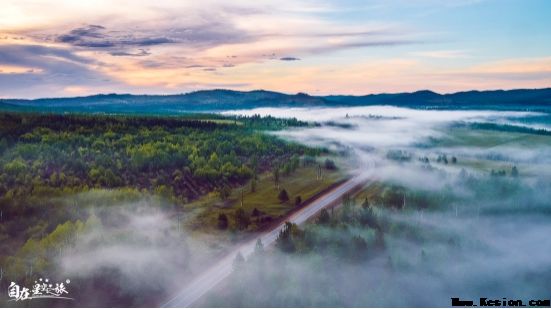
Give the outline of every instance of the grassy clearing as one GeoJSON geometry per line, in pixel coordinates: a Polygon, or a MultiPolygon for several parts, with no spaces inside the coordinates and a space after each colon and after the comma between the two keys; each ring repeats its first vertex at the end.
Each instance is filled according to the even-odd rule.
{"type": "Polygon", "coordinates": [[[453,127],[446,130],[442,137],[434,140],[430,147],[461,148],[463,147],[468,148],[472,147],[482,149],[488,152],[489,157],[477,156],[460,156],[456,167],[463,167],[477,170],[481,172],[488,173],[492,170],[504,170],[509,172],[513,166],[517,166],[522,174],[525,176],[535,175],[541,172],[542,166],[537,162],[531,162],[527,164],[510,160],[506,156],[502,158],[491,156],[494,149],[497,155],[510,147],[512,151],[526,149],[532,149],[544,146],[551,147],[551,136],[545,135],[518,132],[478,129],[463,127],[453,127]]]}
{"type": "Polygon", "coordinates": [[[223,213],[229,217],[229,229],[235,229],[235,210],[241,207],[241,197],[243,193],[243,208],[248,215],[252,215],[255,208],[262,214],[256,217],[251,217],[251,224],[247,230],[251,231],[258,230],[261,226],[279,218],[295,208],[295,199],[298,195],[304,201],[343,178],[342,172],[323,169],[323,176],[321,180],[316,179],[317,166],[299,168],[289,176],[281,176],[278,190],[274,183],[274,179],[271,173],[262,174],[257,181],[255,192],[252,192],[250,182],[241,187],[233,189],[231,195],[226,201],[222,201],[216,193],[212,193],[196,201],[185,206],[185,210],[193,214],[188,222],[193,229],[205,232],[213,232],[217,231],[218,216],[223,213]],[[289,201],[283,203],[279,201],[278,195],[281,189],[288,191],[289,201]],[[265,218],[261,223],[260,218],[265,218]]]}
{"type": "Polygon", "coordinates": [[[461,127],[455,127],[448,130],[443,138],[435,141],[433,146],[448,147],[461,147],[459,146],[475,147],[490,148],[500,146],[517,146],[526,147],[546,145],[551,145],[551,136],[534,134],[503,131],[489,130],[473,129],[461,127]]]}

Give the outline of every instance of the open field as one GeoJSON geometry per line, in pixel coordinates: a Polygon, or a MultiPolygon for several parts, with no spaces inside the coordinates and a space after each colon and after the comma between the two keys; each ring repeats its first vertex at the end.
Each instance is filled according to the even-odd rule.
{"type": "Polygon", "coordinates": [[[546,174],[551,175],[546,166],[548,162],[540,162],[548,159],[545,155],[546,151],[551,149],[551,135],[494,130],[474,129],[461,126],[453,126],[442,131],[443,136],[438,138],[432,139],[430,145],[431,148],[442,149],[450,155],[455,155],[458,157],[457,168],[463,167],[486,173],[490,173],[492,171],[505,170],[509,171],[515,165],[525,176],[546,174]],[[526,153],[533,149],[530,156],[526,153]],[[473,146],[476,150],[472,150],[473,146]]]}
{"type": "MultiPolygon", "coordinates": [[[[217,224],[219,214],[225,214],[232,218],[236,209],[241,206],[241,197],[243,193],[243,208],[247,214],[251,215],[256,207],[261,216],[252,217],[252,222],[248,229],[254,231],[262,226],[258,219],[265,218],[262,223],[267,223],[284,215],[296,207],[294,199],[298,196],[304,201],[340,180],[344,175],[337,170],[333,171],[322,169],[323,175],[322,179],[316,179],[318,166],[301,167],[288,176],[281,176],[279,190],[275,185],[272,173],[262,173],[257,181],[255,193],[251,191],[251,181],[244,185],[233,189],[231,194],[226,201],[222,201],[218,195],[214,192],[184,206],[185,211],[190,211],[196,215],[188,224],[195,230],[213,231],[217,224]],[[289,201],[283,203],[277,198],[281,189],[288,191],[289,201]]],[[[235,228],[234,222],[230,221],[230,228],[235,228]]]]}
{"type": "Polygon", "coordinates": [[[551,146],[551,136],[547,135],[513,132],[494,130],[472,129],[461,126],[454,126],[446,129],[443,133],[445,134],[443,137],[434,139],[432,145],[436,147],[450,147],[475,146],[490,149],[493,147],[504,146],[520,146],[525,147],[546,145],[551,146]]]}

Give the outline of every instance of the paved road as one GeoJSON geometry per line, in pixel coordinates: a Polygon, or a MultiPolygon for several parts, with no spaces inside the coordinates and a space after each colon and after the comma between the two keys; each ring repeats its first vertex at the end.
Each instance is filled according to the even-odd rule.
{"type": "MultiPolygon", "coordinates": [[[[277,238],[285,223],[283,223],[271,230],[260,234],[259,237],[249,241],[239,246],[223,257],[204,272],[195,278],[187,285],[173,298],[160,306],[165,307],[190,307],[201,297],[223,280],[231,274],[234,258],[240,251],[246,260],[253,252],[258,238],[260,238],[265,247],[272,245],[277,238]]],[[[355,176],[312,202],[290,216],[287,221],[300,225],[308,220],[322,209],[335,203],[346,193],[367,181],[367,176],[355,176]]]]}

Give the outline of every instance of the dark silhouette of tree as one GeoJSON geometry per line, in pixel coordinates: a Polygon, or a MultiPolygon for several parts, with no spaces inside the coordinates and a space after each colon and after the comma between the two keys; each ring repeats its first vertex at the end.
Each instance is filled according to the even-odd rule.
{"type": "Polygon", "coordinates": [[[318,221],[316,221],[320,224],[328,224],[330,221],[330,215],[326,208],[322,209],[318,218],[318,221]]]}
{"type": "Polygon", "coordinates": [[[518,177],[519,175],[519,174],[518,170],[516,166],[513,166],[511,171],[511,175],[514,177],[518,177]]]}
{"type": "Polygon", "coordinates": [[[375,212],[375,208],[373,206],[369,206],[367,207],[363,207],[358,219],[361,224],[364,225],[368,226],[372,228],[378,229],[380,228],[377,221],[377,217],[375,212]]]}
{"type": "Polygon", "coordinates": [[[255,255],[260,255],[264,253],[264,246],[260,238],[258,238],[256,243],[254,253],[255,251],[255,255]]]}
{"type": "Polygon", "coordinates": [[[295,206],[299,206],[302,202],[302,199],[300,195],[296,197],[295,200],[295,206]]]}
{"type": "Polygon", "coordinates": [[[368,198],[366,197],[364,201],[361,206],[362,206],[363,209],[366,209],[371,206],[370,205],[368,198]]]}
{"type": "Polygon", "coordinates": [[[226,214],[219,214],[218,219],[218,228],[222,230],[223,230],[227,229],[229,224],[228,223],[228,219],[226,214]]]}
{"type": "Polygon", "coordinates": [[[224,201],[228,199],[231,194],[231,189],[229,186],[225,185],[218,190],[218,192],[220,199],[224,201]]]}
{"type": "Polygon", "coordinates": [[[294,236],[298,236],[299,232],[298,228],[294,223],[286,222],[284,226],[280,232],[276,241],[276,247],[285,252],[293,252],[296,250],[296,246],[294,242],[294,236]]]}
{"type": "Polygon", "coordinates": [[[347,222],[351,220],[353,216],[353,208],[354,202],[350,194],[348,193],[347,193],[343,195],[342,202],[343,207],[342,208],[341,217],[343,221],[347,222]]]}
{"type": "Polygon", "coordinates": [[[234,259],[233,264],[233,270],[236,271],[241,271],[245,264],[245,259],[242,254],[243,253],[239,252],[234,259]]]}
{"type": "Polygon", "coordinates": [[[279,201],[282,203],[289,201],[289,197],[287,191],[284,189],[283,189],[279,192],[278,197],[279,201]]]}
{"type": "Polygon", "coordinates": [[[333,160],[327,159],[326,159],[324,164],[326,169],[331,170],[335,170],[336,168],[335,162],[333,160]]]}
{"type": "Polygon", "coordinates": [[[348,193],[347,193],[343,195],[342,200],[343,207],[348,207],[352,206],[353,202],[351,195],[348,193]]]}
{"type": "Polygon", "coordinates": [[[235,213],[235,215],[236,227],[240,230],[244,230],[248,227],[250,223],[250,219],[249,217],[243,208],[238,208],[235,213]]]}

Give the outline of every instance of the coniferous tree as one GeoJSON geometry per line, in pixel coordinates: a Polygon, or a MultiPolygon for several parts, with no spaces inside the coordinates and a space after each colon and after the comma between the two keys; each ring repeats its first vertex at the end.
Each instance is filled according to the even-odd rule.
{"type": "Polygon", "coordinates": [[[283,203],[288,201],[289,199],[289,197],[287,191],[284,189],[283,189],[279,192],[278,197],[279,201],[283,203]]]}

